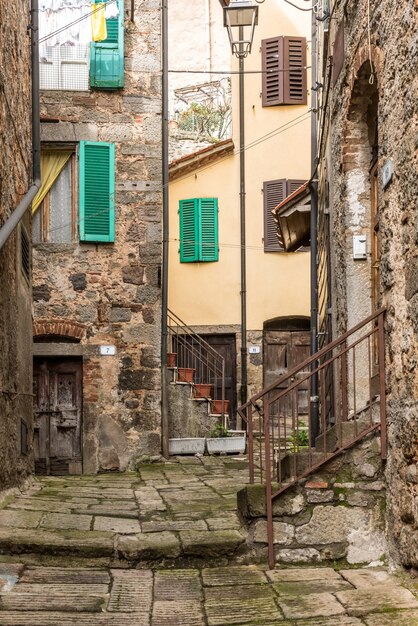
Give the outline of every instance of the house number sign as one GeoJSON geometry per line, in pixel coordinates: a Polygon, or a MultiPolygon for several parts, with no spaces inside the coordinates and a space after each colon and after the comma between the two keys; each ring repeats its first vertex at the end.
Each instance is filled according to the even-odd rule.
{"type": "Polygon", "coordinates": [[[252,354],[259,354],[261,350],[262,349],[258,346],[250,346],[249,349],[249,353],[252,354]]]}
{"type": "Polygon", "coordinates": [[[107,346],[102,345],[101,347],[100,345],[100,354],[104,356],[112,356],[116,354],[116,346],[109,345],[107,346]]]}

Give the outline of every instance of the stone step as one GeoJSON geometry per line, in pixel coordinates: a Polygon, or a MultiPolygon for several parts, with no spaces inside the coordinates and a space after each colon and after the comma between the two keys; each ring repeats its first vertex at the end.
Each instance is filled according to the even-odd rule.
{"type": "MultiPolygon", "coordinates": [[[[68,556],[81,559],[93,559],[106,558],[110,564],[125,561],[132,565],[147,563],[151,565],[187,558],[200,558],[207,562],[225,557],[231,560],[245,540],[245,535],[238,530],[182,530],[178,532],[166,531],[123,534],[96,531],[54,530],[14,528],[15,529],[0,528],[0,554],[14,555],[20,554],[62,557],[68,556]]],[[[9,610],[15,610],[10,605],[9,610]]]]}
{"type": "Polygon", "coordinates": [[[363,419],[354,421],[340,422],[331,427],[326,433],[318,436],[315,443],[315,449],[320,452],[333,452],[338,449],[349,443],[359,435],[370,427],[370,421],[363,419]]]}
{"type": "Polygon", "coordinates": [[[312,449],[310,453],[308,449],[297,452],[287,454],[278,460],[277,467],[278,477],[280,476],[282,482],[295,476],[299,476],[311,467],[321,461],[326,459],[324,452],[316,451],[312,449]]]}

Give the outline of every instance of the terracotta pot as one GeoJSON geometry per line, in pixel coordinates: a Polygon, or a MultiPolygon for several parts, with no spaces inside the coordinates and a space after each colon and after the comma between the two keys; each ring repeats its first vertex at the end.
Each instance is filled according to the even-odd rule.
{"type": "Polygon", "coordinates": [[[172,368],[176,367],[177,359],[177,353],[167,353],[167,367],[172,368]]]}
{"type": "Polygon", "coordinates": [[[195,384],[194,387],[194,397],[197,398],[210,398],[212,388],[212,384],[195,384]]]}
{"type": "Polygon", "coordinates": [[[178,371],[178,382],[187,382],[189,383],[193,382],[194,372],[195,374],[195,369],[193,368],[180,368],[179,366],[178,371]]]}
{"type": "Polygon", "coordinates": [[[228,414],[229,410],[229,400],[212,400],[211,403],[211,413],[214,414],[222,414],[222,402],[224,402],[223,406],[223,410],[224,414],[228,414]]]}

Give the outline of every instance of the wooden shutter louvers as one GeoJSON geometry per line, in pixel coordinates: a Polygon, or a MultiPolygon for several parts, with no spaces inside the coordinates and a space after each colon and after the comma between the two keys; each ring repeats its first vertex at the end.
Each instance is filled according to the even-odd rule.
{"type": "Polygon", "coordinates": [[[307,104],[306,44],[306,38],[302,37],[279,36],[261,41],[262,59],[262,103],[263,107],[280,105],[307,104]]]}
{"type": "Polygon", "coordinates": [[[195,198],[191,199],[181,200],[179,205],[180,225],[180,262],[184,263],[217,261],[219,256],[218,247],[218,202],[217,198],[195,198]]]}
{"type": "Polygon", "coordinates": [[[277,236],[277,226],[272,211],[275,207],[287,197],[287,183],[286,178],[264,182],[263,187],[264,222],[264,252],[275,252],[283,250],[283,248],[277,236]]]}
{"type": "MultiPolygon", "coordinates": [[[[98,42],[91,42],[90,81],[91,88],[110,89],[116,89],[124,87],[124,0],[116,0],[119,8],[119,16],[115,18],[106,19],[107,36],[106,40],[98,42]]],[[[96,4],[102,0],[95,0],[96,4]]]]}

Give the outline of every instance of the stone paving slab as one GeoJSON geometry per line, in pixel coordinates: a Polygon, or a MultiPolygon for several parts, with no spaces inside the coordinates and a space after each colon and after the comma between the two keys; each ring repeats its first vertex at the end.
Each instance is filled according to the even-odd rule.
{"type": "Polygon", "coordinates": [[[112,584],[110,598],[107,610],[113,612],[149,613],[152,602],[153,580],[152,572],[146,570],[142,571],[134,570],[112,570],[113,583],[112,584]]]}
{"type": "Polygon", "coordinates": [[[178,538],[174,533],[166,531],[167,532],[145,533],[133,536],[122,536],[117,539],[117,550],[121,557],[130,561],[149,560],[165,558],[177,558],[181,553],[181,546],[178,538]]]}
{"type": "Polygon", "coordinates": [[[21,583],[52,583],[73,584],[76,580],[78,584],[90,585],[99,584],[110,584],[110,575],[108,571],[100,569],[72,568],[42,567],[32,567],[30,566],[25,568],[21,578],[21,583]]]}
{"type": "Polygon", "coordinates": [[[89,613],[63,613],[62,611],[40,612],[34,612],[0,611],[0,626],[150,626],[149,614],[145,613],[103,613],[99,614],[89,613]]]}
{"type": "Polygon", "coordinates": [[[13,528],[37,528],[42,518],[43,512],[12,510],[0,510],[0,527],[13,528]]]}
{"type": "Polygon", "coordinates": [[[317,567],[315,568],[305,567],[303,568],[295,568],[272,570],[266,572],[268,578],[274,582],[279,581],[298,581],[327,580],[341,581],[341,576],[334,569],[327,567],[317,567]]]}
{"type": "Polygon", "coordinates": [[[382,584],[391,580],[391,578],[387,571],[382,569],[369,569],[345,570],[341,570],[340,573],[343,577],[355,587],[358,588],[368,587],[382,584]]]}
{"type": "Polygon", "coordinates": [[[345,614],[345,610],[332,594],[328,593],[321,593],[317,594],[312,594],[301,596],[280,596],[278,599],[278,604],[282,610],[286,618],[293,619],[297,619],[317,617],[326,617],[345,614]]]}
{"type": "Polygon", "coordinates": [[[297,620],[297,626],[363,626],[363,622],[359,618],[342,615],[341,616],[337,616],[325,618],[325,617],[318,618],[306,620],[297,620]]]}
{"type": "Polygon", "coordinates": [[[398,611],[395,613],[391,613],[381,614],[383,613],[369,615],[364,618],[365,623],[369,626],[418,626],[418,611],[398,611]]]}
{"type": "Polygon", "coordinates": [[[202,570],[202,578],[204,586],[210,587],[240,585],[262,585],[267,584],[268,581],[264,572],[256,566],[233,566],[229,567],[209,568],[202,570]]]}
{"type": "Polygon", "coordinates": [[[0,529],[0,551],[10,554],[19,554],[23,552],[27,552],[41,554],[59,554],[63,555],[68,554],[85,557],[112,556],[114,548],[112,535],[108,533],[96,531],[92,531],[86,532],[74,530],[68,531],[63,530],[59,531],[14,529],[12,533],[9,529],[0,529]]]}
{"type": "MultiPolygon", "coordinates": [[[[215,626],[229,624],[243,624],[253,622],[257,620],[259,624],[263,624],[265,621],[278,620],[283,618],[274,600],[272,595],[258,595],[249,592],[250,587],[242,587],[244,593],[239,598],[234,592],[234,595],[228,595],[227,591],[222,588],[213,588],[207,590],[205,602],[205,609],[209,626],[215,626]]],[[[234,587],[234,591],[240,588],[234,587]]]]}
{"type": "Polygon", "coordinates": [[[142,532],[152,532],[165,531],[198,530],[196,531],[209,529],[205,520],[199,519],[201,520],[169,520],[163,521],[141,522],[142,532]]]}
{"type": "Polygon", "coordinates": [[[164,570],[155,572],[154,593],[154,601],[176,601],[182,598],[186,598],[189,600],[193,600],[201,601],[203,598],[200,574],[198,570],[164,570]]]}
{"type": "Polygon", "coordinates": [[[243,535],[235,530],[225,531],[180,531],[179,534],[183,549],[183,554],[204,557],[214,557],[231,554],[235,551],[244,540],[243,535]]]}
{"type": "MultiPolygon", "coordinates": [[[[69,529],[90,531],[93,518],[91,515],[74,515],[70,513],[49,513],[45,514],[40,524],[40,528],[55,529],[69,529]]],[[[100,530],[108,530],[106,529],[97,529],[100,530]]]]}
{"type": "Polygon", "coordinates": [[[351,584],[341,579],[342,580],[316,580],[304,582],[300,581],[295,581],[287,582],[283,581],[274,583],[273,587],[279,596],[302,596],[311,594],[332,593],[339,591],[349,590],[353,588],[351,584]]]}
{"type": "Polygon", "coordinates": [[[378,587],[377,586],[340,592],[336,593],[336,597],[346,609],[349,615],[360,616],[364,615],[368,613],[399,609],[418,608],[418,602],[410,591],[394,583],[385,583],[378,587]]]}
{"type": "Polygon", "coordinates": [[[47,588],[48,594],[63,594],[69,596],[75,596],[83,594],[90,595],[104,595],[108,593],[108,584],[77,584],[75,581],[71,583],[64,583],[48,582],[47,586],[42,583],[29,583],[19,582],[19,584],[14,586],[10,593],[13,594],[28,594],[32,593],[43,594],[47,588]]]}
{"type": "Polygon", "coordinates": [[[140,524],[138,520],[130,519],[125,519],[113,517],[98,516],[94,518],[94,524],[93,526],[94,530],[107,531],[119,534],[128,534],[137,533],[141,532],[141,528],[140,524]]]}
{"type": "Polygon", "coordinates": [[[196,601],[186,601],[181,599],[176,601],[156,601],[153,608],[151,624],[153,626],[205,626],[205,621],[201,604],[196,601]]]}
{"type": "Polygon", "coordinates": [[[52,595],[45,588],[43,594],[35,593],[12,593],[0,594],[0,616],[2,611],[16,611],[24,609],[26,607],[32,611],[41,610],[65,612],[101,612],[106,604],[103,595],[92,595],[85,593],[81,593],[77,595],[68,595],[65,593],[56,593],[52,595]]]}

